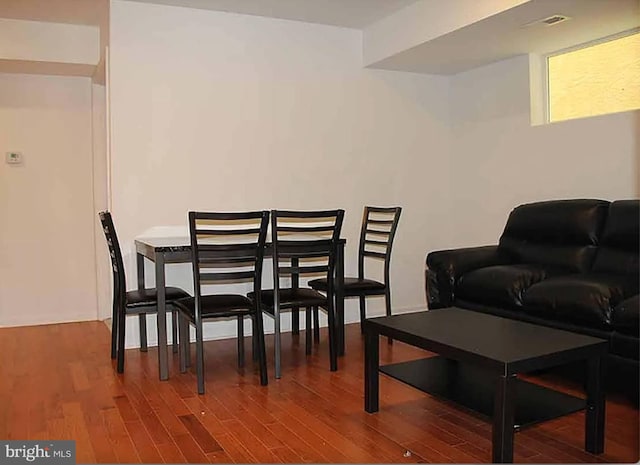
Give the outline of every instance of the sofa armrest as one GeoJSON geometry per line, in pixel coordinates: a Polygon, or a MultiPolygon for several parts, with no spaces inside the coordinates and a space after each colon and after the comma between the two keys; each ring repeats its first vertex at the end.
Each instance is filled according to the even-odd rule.
{"type": "Polygon", "coordinates": [[[455,286],[458,279],[464,273],[483,267],[510,263],[509,258],[499,250],[498,245],[445,250],[431,252],[427,255],[425,277],[427,304],[430,309],[441,308],[451,306],[455,299],[455,286]]]}

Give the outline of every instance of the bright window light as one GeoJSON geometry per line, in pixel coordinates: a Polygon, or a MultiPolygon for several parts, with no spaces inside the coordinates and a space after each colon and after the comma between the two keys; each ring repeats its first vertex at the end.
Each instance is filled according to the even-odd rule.
{"type": "Polygon", "coordinates": [[[640,31],[635,33],[547,57],[548,81],[548,97],[549,121],[552,122],[630,110],[640,109],[640,31]]]}

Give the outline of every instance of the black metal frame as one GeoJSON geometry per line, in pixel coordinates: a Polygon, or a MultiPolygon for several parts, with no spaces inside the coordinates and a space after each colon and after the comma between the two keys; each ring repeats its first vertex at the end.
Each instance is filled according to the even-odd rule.
{"type": "MultiPolygon", "coordinates": [[[[335,294],[336,259],[345,210],[303,211],[271,210],[271,221],[273,278],[274,279],[273,302],[267,302],[263,297],[262,302],[264,311],[275,319],[275,378],[281,378],[281,332],[280,311],[288,309],[296,313],[299,308],[305,308],[307,313],[306,350],[310,354],[311,328],[311,314],[314,313],[316,320],[318,307],[326,309],[329,321],[330,371],[337,371],[337,354],[339,341],[337,336],[342,334],[337,327],[339,322],[336,317],[335,294]],[[308,274],[324,273],[330,288],[325,297],[320,292],[305,300],[293,302],[282,301],[282,291],[286,289],[299,289],[299,277],[308,274]],[[291,277],[292,287],[288,288],[281,287],[280,279],[286,276],[291,277]],[[297,239],[287,239],[287,235],[297,235],[297,239]],[[323,264],[317,264],[316,260],[321,260],[323,264]],[[311,258],[315,263],[308,263],[311,258]]],[[[293,321],[293,326],[297,326],[297,321],[293,321]]]]}
{"type": "MultiPolygon", "coordinates": [[[[380,260],[384,260],[384,267],[382,288],[362,289],[344,283],[344,297],[359,297],[360,322],[362,331],[362,325],[366,317],[366,296],[385,296],[386,315],[392,315],[391,305],[390,272],[391,252],[402,209],[401,207],[381,207],[365,206],[363,216],[359,243],[358,264],[358,280],[365,280],[365,261],[369,258],[380,260]]],[[[326,280],[318,279],[309,282],[310,287],[317,290],[324,290],[326,286],[326,280]]]]}
{"type": "MultiPolygon", "coordinates": [[[[118,238],[110,211],[101,211],[98,215],[104,232],[109,251],[113,276],[112,318],[111,339],[111,359],[117,359],[117,373],[123,373],[125,361],[124,354],[126,327],[126,316],[138,314],[139,320],[140,351],[147,352],[147,335],[146,314],[157,314],[158,304],[156,300],[152,305],[136,306],[129,305],[127,298],[125,270],[118,238]]],[[[172,310],[174,325],[173,336],[174,352],[177,351],[177,328],[175,323],[177,322],[175,310],[172,310]]],[[[139,289],[144,289],[144,282],[141,286],[139,281],[139,289]]]]}
{"type": "MultiPolygon", "coordinates": [[[[189,221],[194,289],[193,309],[178,300],[176,304],[180,313],[180,364],[181,372],[185,372],[189,362],[188,323],[195,325],[196,341],[196,365],[198,393],[205,394],[204,373],[203,321],[218,318],[237,317],[238,337],[238,367],[244,366],[244,317],[251,316],[253,323],[253,355],[259,362],[261,385],[267,385],[268,381],[261,304],[262,274],[266,240],[269,221],[269,211],[223,213],[211,212],[193,212],[189,213],[189,221]],[[203,300],[202,284],[216,285],[247,281],[252,281],[252,300],[242,296],[247,303],[228,306],[223,300],[218,307],[215,302],[203,300]],[[205,305],[207,313],[203,314],[205,305]]],[[[226,293],[223,298],[236,297],[226,293]]]]}

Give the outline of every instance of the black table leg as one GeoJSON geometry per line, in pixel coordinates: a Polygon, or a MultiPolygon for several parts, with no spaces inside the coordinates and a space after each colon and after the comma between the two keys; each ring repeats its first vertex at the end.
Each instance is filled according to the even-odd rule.
{"type": "Polygon", "coordinates": [[[493,463],[513,463],[514,429],[515,384],[516,379],[515,375],[500,375],[497,380],[494,404],[494,410],[492,430],[492,445],[493,449],[492,458],[493,463]]]}
{"type": "Polygon", "coordinates": [[[155,259],[155,267],[157,298],[157,319],[158,341],[159,376],[161,380],[168,380],[168,363],[167,340],[166,304],[165,275],[165,270],[164,255],[161,253],[157,253],[155,259]]]}
{"type": "Polygon", "coordinates": [[[376,331],[369,329],[365,329],[365,371],[364,375],[365,381],[365,412],[372,413],[379,411],[379,336],[376,331]]]}
{"type": "Polygon", "coordinates": [[[605,367],[605,362],[603,356],[597,356],[588,360],[586,412],[585,425],[585,451],[595,454],[600,454],[604,452],[605,414],[605,395],[604,391],[605,367]]]}
{"type": "MultiPolygon", "coordinates": [[[[147,337],[146,318],[146,314],[142,313],[138,315],[139,322],[140,344],[140,351],[147,352],[147,337]]],[[[144,256],[140,254],[136,254],[137,280],[137,285],[139,290],[145,289],[144,256]]]]}

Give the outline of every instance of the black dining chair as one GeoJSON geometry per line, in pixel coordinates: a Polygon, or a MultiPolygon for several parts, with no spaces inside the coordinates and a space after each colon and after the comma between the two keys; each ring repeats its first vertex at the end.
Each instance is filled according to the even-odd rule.
{"type": "MultiPolygon", "coordinates": [[[[113,276],[112,327],[111,348],[111,359],[117,359],[117,373],[123,373],[125,361],[124,356],[126,325],[126,316],[131,315],[139,315],[140,351],[147,351],[146,315],[157,313],[157,290],[153,288],[148,288],[126,291],[126,283],[124,265],[117,235],[110,211],[101,211],[99,215],[108,247],[111,261],[113,276]]],[[[166,287],[166,305],[174,311],[173,302],[178,299],[188,297],[188,293],[178,287],[166,287]]],[[[176,335],[177,335],[176,321],[174,318],[174,338],[173,342],[177,349],[176,335]]]]}
{"type": "MultiPolygon", "coordinates": [[[[280,315],[283,310],[306,308],[306,354],[311,353],[311,311],[320,307],[327,311],[329,323],[329,339],[330,371],[337,371],[337,354],[336,321],[334,303],[334,281],[337,250],[345,210],[299,211],[272,210],[271,215],[272,253],[274,289],[262,291],[260,298],[263,310],[275,320],[275,378],[281,378],[281,326],[280,315]],[[321,274],[328,281],[327,294],[320,293],[310,288],[298,286],[299,278],[309,274],[316,275],[321,274]],[[291,278],[290,286],[282,286],[282,278],[291,278]]],[[[255,294],[248,297],[256,298],[255,294]]]]}
{"type": "MultiPolygon", "coordinates": [[[[392,247],[402,209],[401,207],[377,207],[365,206],[364,211],[359,244],[358,265],[358,277],[345,277],[343,291],[345,297],[359,297],[360,320],[361,326],[366,318],[366,296],[385,296],[386,315],[391,315],[391,294],[389,277],[392,247]],[[370,258],[384,261],[383,281],[366,278],[365,269],[365,261],[370,258]]],[[[309,281],[308,285],[315,290],[327,292],[329,287],[326,279],[321,278],[309,281]]]]}
{"type": "Polygon", "coordinates": [[[253,357],[259,361],[260,383],[266,386],[268,382],[263,325],[260,304],[263,262],[269,219],[269,211],[231,213],[189,212],[189,222],[194,288],[194,296],[176,302],[180,316],[180,370],[184,373],[190,363],[190,349],[189,330],[190,324],[195,326],[197,388],[199,394],[205,394],[204,367],[203,321],[221,318],[237,318],[238,366],[244,367],[244,317],[251,317],[253,325],[253,357]],[[218,287],[251,282],[254,300],[241,293],[211,293],[211,287],[218,287]],[[207,293],[202,289],[207,285],[207,293]]]}

